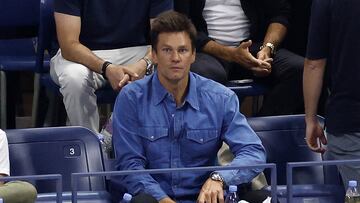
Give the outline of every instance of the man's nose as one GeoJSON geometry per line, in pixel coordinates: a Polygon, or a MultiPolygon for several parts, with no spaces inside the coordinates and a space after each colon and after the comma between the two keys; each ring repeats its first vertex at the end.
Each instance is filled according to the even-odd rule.
{"type": "Polygon", "coordinates": [[[180,59],[180,55],[178,51],[173,51],[171,57],[172,60],[175,61],[180,61],[181,57],[180,59]]]}

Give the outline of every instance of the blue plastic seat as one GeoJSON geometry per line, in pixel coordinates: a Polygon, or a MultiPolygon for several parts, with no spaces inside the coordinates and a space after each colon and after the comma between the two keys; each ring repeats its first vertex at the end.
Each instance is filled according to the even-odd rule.
{"type": "MultiPolygon", "coordinates": [[[[14,123],[15,119],[15,99],[13,99],[17,89],[12,86],[8,86],[9,82],[16,85],[19,81],[7,81],[7,76],[10,72],[29,71],[34,71],[36,64],[36,47],[38,34],[39,18],[39,8],[40,0],[28,0],[24,1],[18,0],[13,0],[11,1],[2,1],[0,9],[0,75],[1,88],[0,92],[1,102],[0,113],[1,123],[0,127],[4,129],[7,128],[9,123],[14,123]],[[11,92],[6,91],[11,88],[11,92]]],[[[48,58],[43,61],[48,64],[48,58]]]]}
{"type": "MultiPolygon", "coordinates": [[[[286,202],[286,198],[287,190],[286,186],[287,182],[286,177],[286,163],[292,162],[322,161],[321,154],[313,152],[308,148],[304,138],[305,138],[305,130],[306,128],[304,115],[287,115],[285,116],[255,117],[247,119],[250,125],[261,139],[266,150],[268,163],[275,163],[277,166],[277,182],[279,186],[277,188],[280,202],[286,202]]],[[[324,168],[321,166],[311,166],[313,167],[296,168],[293,172],[294,196],[296,202],[303,202],[305,199],[318,198],[317,201],[330,203],[333,202],[337,202],[337,198],[336,193],[342,192],[342,187],[339,185],[326,185],[324,179],[324,168]]],[[[265,171],[268,181],[269,179],[269,174],[265,171]]],[[[323,118],[319,117],[319,121],[323,122],[323,118]]]]}
{"type": "Polygon", "coordinates": [[[245,79],[243,80],[236,80],[230,81],[225,85],[230,89],[235,92],[238,97],[240,103],[248,96],[252,96],[253,98],[252,110],[252,114],[256,114],[258,112],[259,108],[259,96],[264,95],[268,88],[261,84],[255,82],[251,79],[245,79]]]}
{"type": "MultiPolygon", "coordinates": [[[[91,131],[82,127],[55,127],[51,128],[37,128],[8,130],[6,131],[8,139],[11,170],[11,175],[15,176],[28,175],[57,174],[61,174],[63,181],[63,191],[71,191],[71,173],[84,172],[100,172],[104,170],[101,147],[97,136],[91,131]]],[[[84,191],[91,191],[87,193],[89,198],[97,198],[103,201],[108,201],[110,198],[106,190],[106,186],[104,178],[100,177],[83,178],[78,183],[79,190],[84,191]]],[[[47,181],[36,181],[34,183],[39,193],[51,193],[39,195],[39,200],[48,201],[55,201],[55,183],[47,181]]],[[[66,199],[67,193],[63,193],[64,199],[66,199]]],[[[81,196],[86,199],[86,193],[81,196]]]]}

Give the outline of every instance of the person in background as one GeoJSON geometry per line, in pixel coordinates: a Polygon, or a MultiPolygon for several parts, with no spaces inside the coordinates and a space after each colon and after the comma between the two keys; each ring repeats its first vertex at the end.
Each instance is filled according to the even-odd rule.
{"type": "MultiPolygon", "coordinates": [[[[113,138],[116,155],[116,164],[117,170],[130,170],[193,167],[212,166],[217,164],[217,153],[223,142],[228,144],[235,157],[229,165],[238,166],[265,163],[265,151],[258,137],[248,124],[245,118],[239,111],[239,102],[235,93],[219,83],[190,72],[190,66],[195,60],[195,49],[196,29],[187,17],[177,12],[171,11],[159,15],[152,24],[151,37],[153,59],[157,66],[157,70],[152,76],[133,82],[122,89],[116,101],[113,116],[113,138]]],[[[223,188],[228,185],[237,185],[249,182],[263,170],[257,169],[204,172],[177,172],[165,174],[140,174],[121,177],[121,181],[130,193],[136,196],[145,194],[149,196],[149,200],[142,202],[152,202],[150,198],[161,203],[186,203],[190,202],[209,203],[224,203],[224,195],[223,188]]],[[[265,196],[259,201],[247,200],[253,202],[261,202],[267,197],[265,196]]]]}
{"type": "MultiPolygon", "coordinates": [[[[310,25],[307,51],[304,69],[303,85],[305,101],[306,123],[306,141],[311,150],[321,153],[327,152],[324,155],[333,159],[360,159],[360,63],[357,59],[359,54],[358,48],[360,45],[360,21],[356,20],[360,11],[360,1],[354,0],[333,1],[325,0],[313,0],[310,25]],[[328,79],[330,96],[328,98],[326,107],[325,118],[326,129],[325,133],[316,116],[320,94],[323,84],[328,79]],[[322,145],[327,143],[327,151],[322,145]]],[[[342,177],[343,182],[346,189],[349,180],[355,180],[360,181],[360,164],[354,164],[352,165],[344,165],[338,167],[342,177]]]]}
{"type": "Polygon", "coordinates": [[[187,0],[174,0],[174,9],[187,14],[194,23],[198,32],[197,39],[197,49],[198,53],[195,61],[190,70],[203,76],[225,84],[230,80],[245,79],[251,79],[269,88],[265,95],[263,104],[257,115],[261,116],[295,114],[303,112],[302,77],[304,58],[285,49],[280,46],[285,38],[288,29],[291,10],[287,0],[199,0],[195,1],[187,0]]]}
{"type": "Polygon", "coordinates": [[[69,125],[76,125],[85,127],[95,132],[99,132],[99,116],[95,91],[104,86],[108,80],[114,90],[118,91],[129,82],[143,77],[146,72],[150,73],[150,68],[152,64],[148,38],[150,25],[150,19],[156,17],[156,15],[173,7],[173,0],[105,0],[55,0],[54,5],[57,36],[60,48],[56,55],[51,59],[50,68],[50,73],[54,82],[60,86],[60,91],[63,96],[63,100],[69,120],[69,125]]]}
{"type": "MultiPolygon", "coordinates": [[[[5,182],[0,180],[0,198],[2,198],[5,203],[31,203],[35,202],[37,196],[37,192],[34,186],[27,182],[21,181],[17,181],[5,182]]],[[[10,175],[10,168],[9,157],[8,144],[5,132],[0,129],[0,177],[5,177],[10,175]]]]}

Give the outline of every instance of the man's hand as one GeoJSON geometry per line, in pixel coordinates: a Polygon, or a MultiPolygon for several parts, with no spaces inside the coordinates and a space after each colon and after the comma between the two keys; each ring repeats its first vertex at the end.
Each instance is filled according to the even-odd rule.
{"type": "Polygon", "coordinates": [[[139,78],[138,74],[134,72],[127,67],[119,65],[111,64],[110,64],[106,70],[106,73],[105,73],[111,85],[114,90],[118,91],[124,86],[131,80],[135,80],[135,79],[139,78]]]}
{"type": "Polygon", "coordinates": [[[167,197],[162,199],[158,202],[161,203],[177,203],[171,199],[172,198],[167,197]]]}
{"type": "Polygon", "coordinates": [[[324,153],[326,151],[325,148],[322,147],[320,143],[324,144],[325,145],[327,144],[327,140],[324,134],[323,128],[322,128],[320,124],[315,117],[314,119],[308,120],[306,122],[306,142],[308,146],[312,151],[320,153],[324,153]]]}
{"type": "Polygon", "coordinates": [[[145,61],[145,60],[142,59],[137,62],[132,64],[126,65],[126,67],[130,70],[131,70],[139,76],[135,78],[131,77],[131,81],[132,81],[143,78],[145,76],[146,70],[146,65],[147,65],[145,61]]]}
{"type": "Polygon", "coordinates": [[[262,61],[264,62],[261,66],[253,67],[251,69],[254,75],[258,77],[264,77],[268,76],[271,72],[272,71],[272,67],[271,64],[273,60],[270,56],[271,56],[270,51],[271,51],[269,47],[265,47],[257,53],[257,59],[262,61]]]}
{"type": "Polygon", "coordinates": [[[224,203],[223,184],[222,182],[212,180],[209,178],[202,187],[200,191],[200,193],[197,200],[197,203],[224,203]]]}
{"type": "Polygon", "coordinates": [[[235,48],[232,48],[231,55],[231,61],[235,62],[241,65],[246,68],[259,67],[266,66],[270,65],[269,64],[265,62],[254,57],[249,51],[249,47],[251,46],[252,42],[251,40],[243,42],[237,47],[235,48]]]}

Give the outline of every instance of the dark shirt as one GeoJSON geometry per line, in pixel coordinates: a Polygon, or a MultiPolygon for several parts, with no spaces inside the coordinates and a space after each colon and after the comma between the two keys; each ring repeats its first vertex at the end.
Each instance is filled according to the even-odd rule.
{"type": "Polygon", "coordinates": [[[80,42],[92,50],[99,50],[114,49],[149,44],[149,20],[161,12],[172,8],[173,6],[172,0],[55,0],[54,7],[56,12],[79,16],[81,17],[81,23],[80,42]]]}
{"type": "Polygon", "coordinates": [[[314,0],[312,7],[312,14],[310,23],[307,56],[308,59],[327,59],[327,64],[326,68],[330,75],[330,96],[326,108],[326,121],[327,131],[331,133],[339,133],[360,132],[360,61],[358,60],[360,43],[360,21],[357,20],[360,12],[360,0],[314,0]]]}
{"type": "MultiPolygon", "coordinates": [[[[237,166],[261,163],[265,163],[265,152],[260,140],[248,124],[245,118],[239,111],[239,104],[236,94],[227,88],[213,81],[190,72],[188,92],[182,106],[177,107],[174,99],[161,84],[156,73],[151,76],[134,82],[124,87],[121,91],[115,103],[113,122],[114,135],[113,140],[116,151],[117,161],[117,170],[129,170],[163,168],[176,168],[189,167],[212,166],[217,164],[217,153],[222,145],[223,141],[227,143],[235,157],[231,164],[237,166]]],[[[198,195],[210,172],[203,171],[199,172],[176,172],[164,174],[152,174],[129,175],[122,178],[122,182],[133,195],[141,191],[151,195],[159,200],[168,195],[179,203],[195,202],[185,197],[198,195]]],[[[235,170],[219,171],[227,184],[237,184],[249,182],[262,170],[254,169],[252,170],[235,170]]]]}
{"type": "MultiPolygon", "coordinates": [[[[244,11],[246,16],[249,18],[251,26],[250,27],[250,38],[255,42],[261,42],[265,35],[267,28],[270,23],[278,23],[282,24],[287,27],[289,24],[290,10],[290,6],[286,0],[239,0],[244,11]]],[[[197,47],[198,50],[201,50],[203,46],[211,40],[208,36],[207,24],[202,14],[205,4],[205,0],[175,0],[174,2],[175,10],[187,14],[191,19],[196,27],[198,32],[197,47]]]]}

